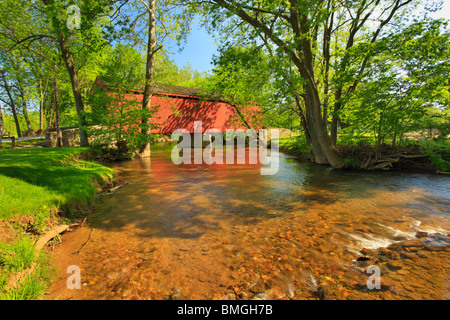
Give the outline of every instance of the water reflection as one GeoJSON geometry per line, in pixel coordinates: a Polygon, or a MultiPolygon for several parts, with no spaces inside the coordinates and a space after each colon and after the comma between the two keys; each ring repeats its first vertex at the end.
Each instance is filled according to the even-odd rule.
{"type": "Polygon", "coordinates": [[[82,255],[84,263],[83,271],[90,280],[76,298],[123,298],[164,299],[170,298],[211,299],[230,294],[238,298],[246,298],[252,285],[263,282],[265,286],[259,294],[268,299],[283,298],[306,299],[317,298],[311,291],[311,281],[327,288],[329,297],[336,299],[406,299],[410,298],[441,299],[448,291],[449,262],[448,251],[439,252],[389,274],[389,281],[395,281],[388,291],[369,292],[357,288],[368,277],[354,268],[354,262],[362,248],[375,248],[406,239],[414,239],[416,231],[423,230],[447,233],[450,228],[450,185],[447,177],[408,173],[346,172],[300,162],[281,153],[278,174],[271,176],[260,175],[261,165],[173,165],[170,156],[171,146],[152,148],[152,158],[124,162],[115,164],[128,184],[112,195],[99,197],[88,223],[95,231],[96,239],[88,244],[82,255]],[[413,282],[416,289],[408,287],[413,282]]]}

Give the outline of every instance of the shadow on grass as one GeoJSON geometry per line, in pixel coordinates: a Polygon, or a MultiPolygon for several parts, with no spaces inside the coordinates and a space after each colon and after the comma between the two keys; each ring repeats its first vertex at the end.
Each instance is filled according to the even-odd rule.
{"type": "MultiPolygon", "coordinates": [[[[35,149],[24,149],[0,150],[0,175],[20,180],[35,186],[43,187],[47,190],[50,198],[56,194],[58,197],[58,203],[64,207],[59,209],[71,209],[66,206],[76,204],[83,205],[92,202],[96,193],[97,189],[96,183],[103,185],[112,180],[113,170],[109,168],[96,163],[80,160],[80,154],[88,151],[88,148],[51,148],[35,149]]],[[[32,197],[26,201],[34,201],[39,202],[44,199],[34,198],[32,197]]],[[[45,191],[38,197],[46,197],[45,191]]],[[[14,185],[8,187],[14,188],[14,185]]],[[[23,188],[23,184],[19,187],[23,188]]]]}

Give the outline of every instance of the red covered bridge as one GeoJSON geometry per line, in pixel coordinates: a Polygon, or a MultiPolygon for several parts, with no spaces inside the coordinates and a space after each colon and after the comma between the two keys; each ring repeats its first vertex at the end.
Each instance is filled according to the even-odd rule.
{"type": "MultiPolygon", "coordinates": [[[[150,133],[158,133],[171,134],[177,129],[185,129],[192,133],[194,132],[194,121],[202,121],[202,133],[209,129],[217,129],[221,132],[226,132],[227,129],[241,129],[246,130],[249,128],[257,129],[261,128],[262,121],[262,114],[261,107],[252,105],[235,107],[235,106],[222,99],[208,97],[196,89],[170,85],[155,84],[153,87],[153,93],[151,101],[151,106],[157,110],[151,117],[150,122],[156,126],[150,133]]],[[[143,96],[143,87],[142,87],[127,93],[131,99],[135,99],[142,104],[143,96]]],[[[97,77],[95,84],[101,87],[105,87],[104,81],[97,77]]]]}

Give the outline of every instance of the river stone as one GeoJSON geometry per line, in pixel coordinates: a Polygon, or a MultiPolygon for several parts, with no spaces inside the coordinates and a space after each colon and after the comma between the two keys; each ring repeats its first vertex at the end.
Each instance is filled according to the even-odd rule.
{"type": "Polygon", "coordinates": [[[329,296],[329,291],[327,287],[325,286],[321,286],[313,293],[321,300],[328,300],[329,296]]]}
{"type": "Polygon", "coordinates": [[[267,300],[268,296],[267,293],[263,292],[265,293],[259,293],[254,295],[256,296],[253,296],[252,300],[267,300]]]}
{"type": "Polygon", "coordinates": [[[263,293],[265,290],[265,285],[264,280],[260,277],[258,275],[258,278],[255,283],[254,283],[250,286],[248,290],[253,293],[257,294],[258,293],[263,293]]]}
{"type": "Polygon", "coordinates": [[[399,260],[394,260],[390,261],[386,264],[387,268],[393,271],[396,271],[402,269],[403,265],[401,261],[399,260]]]}
{"type": "Polygon", "coordinates": [[[395,252],[383,247],[382,247],[379,249],[382,254],[384,254],[387,258],[396,260],[400,259],[400,257],[399,253],[395,252]]]}
{"type": "Polygon", "coordinates": [[[401,258],[411,259],[415,259],[419,256],[415,253],[409,252],[402,252],[401,254],[401,258]]]}
{"type": "Polygon", "coordinates": [[[374,250],[373,249],[363,248],[360,252],[365,255],[367,255],[373,253],[374,250]]]}
{"type": "Polygon", "coordinates": [[[401,243],[402,242],[397,242],[399,243],[394,243],[387,246],[387,250],[388,248],[389,250],[399,252],[403,250],[401,243]]]}
{"type": "Polygon", "coordinates": [[[363,262],[368,261],[371,259],[368,257],[363,256],[359,257],[355,260],[358,262],[363,262]]]}
{"type": "Polygon", "coordinates": [[[267,280],[265,285],[266,293],[268,292],[269,300],[275,299],[290,298],[295,295],[295,288],[293,282],[289,279],[280,275],[281,276],[275,276],[267,280]]]}
{"type": "Polygon", "coordinates": [[[432,256],[431,252],[425,250],[422,250],[418,251],[414,254],[417,254],[418,257],[423,258],[431,258],[432,256]]]}
{"type": "Polygon", "coordinates": [[[424,238],[428,236],[428,233],[423,231],[417,231],[415,235],[417,239],[418,238],[424,238]]]}
{"type": "Polygon", "coordinates": [[[428,244],[426,245],[425,246],[425,250],[432,251],[442,251],[447,249],[448,247],[449,246],[438,244],[428,244]]]}
{"type": "Polygon", "coordinates": [[[229,293],[225,295],[218,299],[221,300],[236,300],[236,295],[233,293],[229,293]]]}
{"type": "Polygon", "coordinates": [[[180,300],[182,296],[182,291],[181,287],[177,287],[173,288],[171,293],[169,294],[168,299],[169,300],[180,300]]]}
{"type": "Polygon", "coordinates": [[[424,246],[423,242],[421,240],[417,239],[412,239],[414,240],[407,240],[400,242],[401,246],[404,248],[409,248],[407,249],[416,248],[423,248],[424,246]]]}
{"type": "Polygon", "coordinates": [[[118,272],[111,272],[107,274],[107,278],[111,280],[113,280],[117,279],[120,275],[120,273],[118,272]]]}

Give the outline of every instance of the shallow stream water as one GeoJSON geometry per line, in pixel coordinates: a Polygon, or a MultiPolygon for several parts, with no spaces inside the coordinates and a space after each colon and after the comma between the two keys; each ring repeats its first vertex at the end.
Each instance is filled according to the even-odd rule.
{"type": "Polygon", "coordinates": [[[402,260],[397,268],[382,268],[381,279],[382,289],[368,289],[366,285],[369,275],[356,264],[363,248],[374,249],[404,240],[415,239],[417,231],[448,235],[450,228],[450,180],[448,176],[400,172],[363,172],[332,170],[328,167],[299,162],[294,158],[281,153],[277,175],[260,175],[261,164],[231,165],[174,165],[169,154],[173,146],[152,147],[152,158],[117,163],[112,165],[121,172],[121,180],[127,184],[111,195],[104,195],[98,198],[88,223],[92,231],[89,241],[78,254],[83,282],[81,290],[71,290],[70,298],[83,299],[316,299],[450,299],[450,251],[424,251],[420,258],[402,260]]]}

